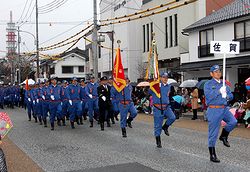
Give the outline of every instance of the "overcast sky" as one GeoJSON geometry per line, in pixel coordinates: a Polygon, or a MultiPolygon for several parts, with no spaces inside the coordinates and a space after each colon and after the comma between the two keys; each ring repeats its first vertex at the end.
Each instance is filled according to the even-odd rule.
{"type": "MultiPolygon", "coordinates": [[[[80,22],[88,20],[92,21],[93,11],[93,0],[64,0],[67,2],[60,7],[46,14],[39,14],[39,37],[40,47],[47,46],[62,40],[70,36],[79,31],[86,26],[86,22],[80,25],[80,22]],[[61,35],[54,39],[50,40],[52,38],[68,30],[76,25],[76,27],[70,31],[61,35]],[[61,22],[59,23],[52,23],[54,22],[61,22]]],[[[6,56],[2,51],[6,51],[6,24],[10,19],[10,11],[14,12],[13,13],[13,21],[15,22],[19,21],[19,25],[23,21],[28,21],[26,24],[22,25],[20,30],[27,31],[35,34],[35,9],[31,16],[31,12],[35,4],[35,0],[0,0],[0,49],[0,57],[6,56]],[[26,3],[26,9],[24,7],[26,3]],[[22,18],[20,18],[22,14],[22,18]]],[[[21,33],[21,51],[23,52],[32,51],[35,47],[34,42],[34,38],[30,35],[25,33],[21,33]]],[[[60,2],[63,0],[38,0],[38,6],[41,7],[45,5],[54,1],[56,2],[60,2]]],[[[63,49],[59,49],[55,51],[49,51],[45,53],[54,53],[62,51],[67,48],[65,46],[63,49]]],[[[84,46],[84,39],[78,43],[78,47],[83,48],[84,46]]],[[[99,5],[99,0],[97,0],[97,4],[99,5]]]]}

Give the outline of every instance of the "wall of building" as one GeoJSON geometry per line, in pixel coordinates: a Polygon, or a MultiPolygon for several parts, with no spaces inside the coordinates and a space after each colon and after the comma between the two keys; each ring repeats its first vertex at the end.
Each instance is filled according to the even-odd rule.
{"type": "Polygon", "coordinates": [[[57,61],[54,62],[55,68],[55,74],[54,74],[50,76],[55,76],[59,78],[70,78],[74,76],[79,78],[81,77],[85,77],[85,72],[84,72],[79,73],[78,68],[78,66],[85,66],[85,70],[86,72],[86,64],[85,60],[81,57],[78,56],[80,55],[74,54],[70,54],[63,58],[63,60],[57,61]],[[62,66],[74,66],[73,71],[75,73],[71,74],[66,74],[62,73],[62,66]]]}

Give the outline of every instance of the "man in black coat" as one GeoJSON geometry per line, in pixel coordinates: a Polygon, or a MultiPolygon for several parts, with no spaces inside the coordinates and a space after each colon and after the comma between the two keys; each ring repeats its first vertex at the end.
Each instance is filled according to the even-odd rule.
{"type": "Polygon", "coordinates": [[[102,130],[104,130],[104,122],[106,119],[107,123],[107,127],[110,127],[110,120],[109,113],[111,106],[110,93],[111,87],[107,85],[108,79],[106,76],[103,76],[100,80],[100,84],[97,89],[98,95],[99,100],[98,101],[100,115],[99,118],[101,129],[102,130]]]}

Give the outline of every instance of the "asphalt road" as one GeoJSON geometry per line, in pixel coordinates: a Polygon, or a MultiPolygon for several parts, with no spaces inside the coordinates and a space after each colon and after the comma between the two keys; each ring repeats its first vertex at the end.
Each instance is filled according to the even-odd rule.
{"type": "Polygon", "coordinates": [[[100,131],[100,127],[95,123],[93,128],[89,128],[89,123],[85,121],[84,126],[77,126],[74,131],[69,126],[63,127],[56,127],[54,131],[50,131],[50,128],[44,128],[33,121],[28,122],[26,112],[22,109],[16,109],[12,110],[6,110],[13,122],[14,126],[8,137],[39,166],[45,171],[88,172],[111,172],[115,171],[124,172],[151,172],[160,171],[164,172],[173,171],[183,172],[206,171],[227,171],[248,172],[250,165],[250,140],[236,137],[230,137],[231,148],[224,147],[221,142],[217,142],[217,154],[222,163],[217,164],[210,162],[207,146],[207,133],[198,131],[174,127],[170,128],[170,138],[162,134],[162,149],[156,148],[155,139],[153,135],[153,124],[148,122],[138,121],[133,122],[133,129],[127,129],[128,138],[122,138],[120,129],[118,123],[109,128],[105,128],[105,131],[100,131]]]}

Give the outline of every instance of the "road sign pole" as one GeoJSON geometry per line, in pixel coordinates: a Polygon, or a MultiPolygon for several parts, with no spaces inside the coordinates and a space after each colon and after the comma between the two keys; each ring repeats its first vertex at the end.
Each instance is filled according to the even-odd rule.
{"type": "Polygon", "coordinates": [[[225,77],[226,73],[226,53],[224,53],[223,60],[223,87],[225,87],[225,79],[226,75],[225,77]]]}

